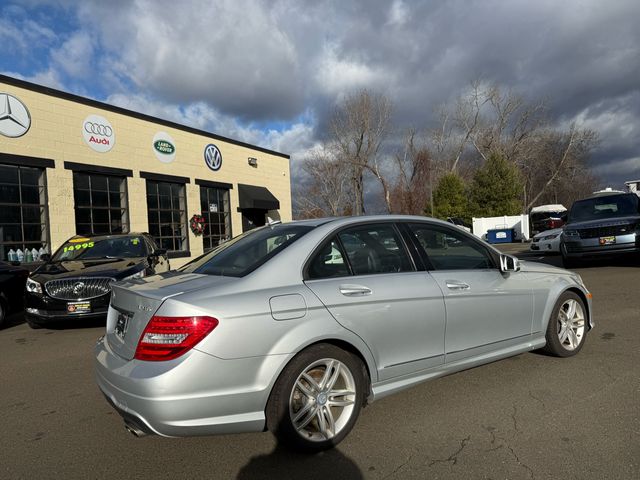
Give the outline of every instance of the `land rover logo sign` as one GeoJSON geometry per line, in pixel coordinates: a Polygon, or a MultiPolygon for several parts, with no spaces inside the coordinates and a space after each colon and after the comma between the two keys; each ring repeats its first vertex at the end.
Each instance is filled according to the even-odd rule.
{"type": "Polygon", "coordinates": [[[157,132],[153,138],[152,146],[153,146],[154,153],[159,160],[164,163],[170,163],[175,160],[176,152],[175,142],[169,134],[165,132],[157,132]]]}
{"type": "Polygon", "coordinates": [[[90,115],[83,121],[82,131],[83,137],[88,146],[97,152],[104,153],[110,151],[113,147],[115,143],[115,133],[113,127],[107,119],[99,115],[90,115]]]}
{"type": "Polygon", "coordinates": [[[216,171],[220,169],[222,165],[222,155],[217,147],[213,144],[210,144],[205,147],[204,154],[204,158],[207,165],[211,170],[216,171]]]}
{"type": "Polygon", "coordinates": [[[29,130],[31,122],[30,114],[26,106],[18,98],[6,93],[0,93],[0,134],[7,137],[14,138],[22,136],[29,130]]]}

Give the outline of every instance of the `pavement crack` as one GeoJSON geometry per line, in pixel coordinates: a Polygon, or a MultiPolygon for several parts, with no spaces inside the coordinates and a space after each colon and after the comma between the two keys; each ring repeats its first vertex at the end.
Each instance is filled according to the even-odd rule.
{"type": "Polygon", "coordinates": [[[532,391],[530,389],[529,392],[529,396],[533,399],[539,402],[546,411],[546,405],[544,401],[540,398],[534,395],[532,391]]]}
{"type": "Polygon", "coordinates": [[[533,470],[526,464],[521,461],[518,456],[515,452],[513,448],[505,442],[505,445],[508,450],[515,460],[518,465],[526,469],[532,480],[536,478],[535,477],[533,470]]]}
{"type": "Polygon", "coordinates": [[[403,463],[397,467],[388,475],[382,478],[384,480],[393,476],[404,467],[412,460],[413,456],[413,454],[411,454],[404,463],[403,463]]]}
{"type": "Polygon", "coordinates": [[[512,406],[513,408],[513,412],[511,415],[512,420],[513,422],[513,426],[514,430],[518,433],[520,433],[520,431],[518,427],[518,424],[516,416],[517,414],[517,408],[514,403],[512,406]]]}
{"type": "Polygon", "coordinates": [[[431,467],[437,463],[451,463],[452,465],[456,465],[458,461],[458,457],[462,452],[465,448],[470,440],[470,436],[468,436],[460,441],[460,446],[457,451],[445,459],[436,459],[431,461],[428,466],[431,467]]]}

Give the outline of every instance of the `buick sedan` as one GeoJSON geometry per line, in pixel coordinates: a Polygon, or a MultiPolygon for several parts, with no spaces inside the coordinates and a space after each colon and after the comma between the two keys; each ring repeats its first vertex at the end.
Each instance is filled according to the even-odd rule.
{"type": "Polygon", "coordinates": [[[95,346],[97,384],[113,407],[124,417],[126,428],[135,435],[190,436],[271,430],[283,445],[299,450],[316,451],[336,446],[353,428],[363,405],[422,382],[527,351],[541,349],[564,358],[580,352],[592,323],[591,295],[577,273],[540,264],[518,261],[453,225],[424,217],[394,216],[365,217],[309,220],[270,225],[245,233],[187,264],[181,270],[114,284],[108,314],[106,334],[95,346]]]}

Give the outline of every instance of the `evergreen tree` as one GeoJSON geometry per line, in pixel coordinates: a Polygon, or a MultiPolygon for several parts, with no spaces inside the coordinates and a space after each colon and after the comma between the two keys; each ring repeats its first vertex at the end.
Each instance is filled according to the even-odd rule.
{"type": "MultiPolygon", "coordinates": [[[[435,218],[445,219],[449,217],[458,217],[468,221],[470,217],[468,208],[469,204],[463,180],[456,174],[452,172],[441,177],[433,193],[433,214],[435,218]]],[[[429,216],[432,210],[428,204],[425,211],[429,216]]]]}
{"type": "Polygon", "coordinates": [[[477,169],[472,182],[470,192],[470,208],[474,217],[490,217],[506,215],[517,215],[522,213],[522,202],[523,182],[519,171],[515,165],[498,154],[492,153],[482,168],[477,169]]]}

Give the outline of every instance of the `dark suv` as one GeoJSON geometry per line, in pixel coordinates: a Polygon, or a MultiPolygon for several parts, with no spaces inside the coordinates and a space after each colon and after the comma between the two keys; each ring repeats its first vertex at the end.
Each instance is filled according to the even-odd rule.
{"type": "Polygon", "coordinates": [[[571,208],[568,218],[563,230],[560,248],[564,266],[568,268],[575,267],[581,258],[608,255],[631,254],[640,255],[640,198],[632,193],[607,193],[597,195],[575,202],[571,208]]]}

